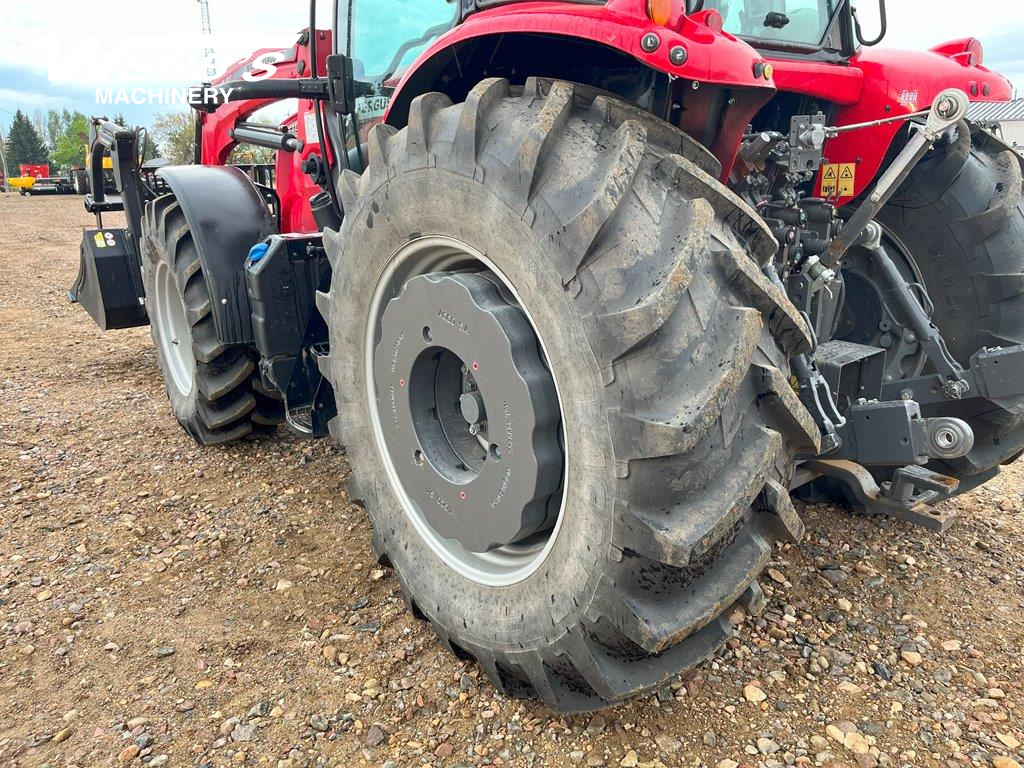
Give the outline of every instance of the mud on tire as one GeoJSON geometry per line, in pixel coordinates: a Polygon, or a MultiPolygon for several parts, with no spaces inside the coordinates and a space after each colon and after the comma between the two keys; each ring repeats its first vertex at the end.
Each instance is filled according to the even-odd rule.
{"type": "Polygon", "coordinates": [[[774,252],[774,241],[753,212],[714,179],[720,170],[712,157],[683,134],[642,112],[586,87],[530,79],[522,89],[494,79],[481,82],[459,106],[436,92],[417,98],[404,131],[380,125],[369,136],[369,166],[360,178],[346,171],[339,187],[347,215],[341,233],[325,233],[334,275],[330,293],[318,297],[330,329],[331,354],[321,365],[334,386],[339,406],[331,434],[347,446],[351,469],[350,495],[369,509],[377,554],[394,567],[410,610],[427,619],[457,656],[478,660],[494,685],[510,696],[541,698],[550,708],[579,711],[604,707],[658,686],[712,654],[730,635],[724,614],[737,600],[758,611],[764,602],[756,579],[766,565],[774,538],[798,539],[804,531],[786,492],[796,449],[817,446],[818,431],[790,388],[787,359],[810,346],[806,324],[757,267],[774,252]],[[415,531],[389,480],[374,437],[366,371],[369,300],[392,254],[409,242],[432,234],[456,238],[488,256],[514,286],[535,323],[560,390],[568,488],[551,552],[536,570],[510,586],[488,586],[447,567],[415,531]]]}
{"type": "Polygon", "coordinates": [[[283,403],[263,387],[253,356],[246,347],[226,345],[218,340],[213,322],[210,294],[203,275],[198,253],[182,209],[173,195],[166,195],[147,205],[142,228],[142,270],[157,360],[164,378],[173,413],[183,428],[200,444],[205,446],[229,443],[251,435],[272,433],[283,420],[283,403]],[[182,384],[177,384],[163,339],[171,331],[159,321],[157,274],[163,269],[183,308],[188,329],[180,341],[188,346],[182,353],[192,372],[182,384]]]}

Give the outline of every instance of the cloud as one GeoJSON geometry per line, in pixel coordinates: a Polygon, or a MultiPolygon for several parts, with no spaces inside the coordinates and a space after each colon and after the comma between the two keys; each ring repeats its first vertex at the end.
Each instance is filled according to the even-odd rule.
{"type": "MultiPolygon", "coordinates": [[[[174,55],[178,38],[198,36],[201,31],[199,5],[193,0],[179,0],[175,2],[139,2],[135,0],[105,0],[102,14],[97,20],[95,6],[75,0],[49,0],[45,5],[37,3],[5,3],[3,14],[3,43],[0,47],[0,66],[29,68],[45,74],[50,69],[52,57],[39,55],[40,50],[53,51],[56,45],[66,52],[74,49],[74,41],[96,35],[112,50],[123,40],[143,36],[164,37],[166,42],[157,46],[169,55],[174,55]]],[[[304,3],[281,3],[277,0],[211,0],[211,18],[214,34],[248,37],[251,47],[283,47],[293,43],[297,32],[308,24],[308,6],[304,3]]],[[[320,1],[318,23],[325,28],[331,26],[330,14],[333,3],[320,1]]],[[[430,2],[441,2],[445,0],[424,0],[430,2]]]]}
{"type": "MultiPolygon", "coordinates": [[[[195,0],[156,3],[133,0],[105,0],[103,16],[95,18],[95,7],[77,0],[50,0],[46,3],[6,2],[3,14],[3,43],[0,48],[0,110],[14,111],[18,106],[40,108],[69,106],[90,113],[111,109],[96,104],[95,88],[173,87],[190,85],[205,78],[205,68],[195,66],[211,39],[200,37],[199,7],[195,0]],[[192,73],[158,79],[139,72],[162,58],[170,67],[174,61],[189,60],[192,73]],[[99,54],[91,59],[89,47],[99,40],[99,54]]],[[[1001,0],[971,0],[969,16],[965,17],[963,0],[896,0],[888,3],[889,26],[883,47],[924,49],[943,41],[975,34],[986,46],[986,65],[1010,78],[1021,92],[1024,88],[1024,3],[1001,0]]],[[[258,48],[284,48],[294,43],[296,33],[308,23],[306,3],[282,3],[278,0],[210,0],[213,31],[225,43],[215,46],[219,57],[232,58],[258,48]]],[[[877,0],[858,0],[866,34],[877,31],[877,0]]],[[[127,117],[143,122],[166,107],[126,108],[127,117]]],[[[318,21],[321,28],[331,27],[331,2],[320,0],[318,21]]],[[[442,3],[446,0],[414,0],[420,3],[442,3]]]]}
{"type": "MultiPolygon", "coordinates": [[[[888,33],[881,46],[910,49],[925,49],[946,41],[972,36],[979,38],[985,47],[985,66],[1009,78],[1018,90],[1024,90],[1024,53],[1019,42],[1024,38],[1024,3],[1008,3],[1003,0],[972,0],[970,14],[965,18],[963,11],[965,7],[961,0],[913,0],[887,3],[888,33]]],[[[873,34],[877,27],[877,12],[871,16],[875,3],[861,0],[858,7],[867,34],[873,34]]]]}
{"type": "Polygon", "coordinates": [[[72,102],[70,98],[63,96],[56,96],[46,93],[16,90],[0,87],[0,104],[5,103],[18,105],[22,108],[62,108],[70,106],[72,102]]]}

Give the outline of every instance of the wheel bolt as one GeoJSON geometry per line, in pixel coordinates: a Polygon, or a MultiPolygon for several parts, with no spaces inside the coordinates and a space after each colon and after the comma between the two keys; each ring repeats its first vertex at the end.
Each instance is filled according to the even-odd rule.
{"type": "Polygon", "coordinates": [[[471,425],[476,425],[484,418],[484,405],[483,400],[479,392],[472,391],[463,394],[460,398],[459,404],[462,415],[466,422],[471,425]]]}

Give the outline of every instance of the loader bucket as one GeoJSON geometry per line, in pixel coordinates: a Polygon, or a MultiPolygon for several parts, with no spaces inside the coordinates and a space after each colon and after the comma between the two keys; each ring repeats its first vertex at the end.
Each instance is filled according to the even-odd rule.
{"type": "Polygon", "coordinates": [[[86,230],[83,236],[79,274],[67,297],[73,302],[81,304],[103,331],[148,325],[149,321],[143,300],[140,296],[132,270],[138,270],[138,262],[132,250],[129,231],[125,229],[106,229],[102,230],[86,230]]]}

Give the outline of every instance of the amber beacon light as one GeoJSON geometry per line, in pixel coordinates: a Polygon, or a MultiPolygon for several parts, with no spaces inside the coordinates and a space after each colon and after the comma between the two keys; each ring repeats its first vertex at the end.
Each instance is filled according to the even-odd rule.
{"type": "Polygon", "coordinates": [[[674,0],[647,0],[646,8],[648,16],[653,23],[662,26],[667,26],[673,15],[675,8],[675,4],[674,0]]]}

